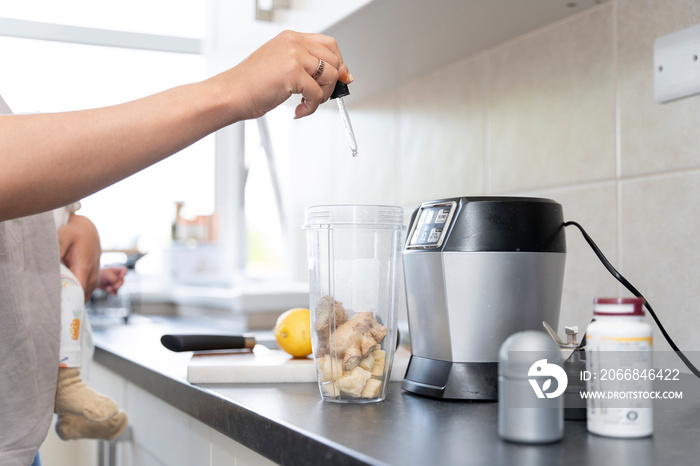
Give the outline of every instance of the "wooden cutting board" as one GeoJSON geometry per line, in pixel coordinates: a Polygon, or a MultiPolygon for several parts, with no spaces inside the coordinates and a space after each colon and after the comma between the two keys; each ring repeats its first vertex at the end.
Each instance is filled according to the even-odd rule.
{"type": "MultiPolygon", "coordinates": [[[[257,345],[253,351],[245,352],[213,353],[202,353],[193,355],[188,365],[187,372],[188,381],[193,384],[216,383],[288,383],[313,382],[317,381],[315,366],[312,358],[298,359],[293,358],[282,350],[271,350],[261,345],[257,345]]],[[[395,355],[391,381],[402,381],[406,371],[410,354],[406,349],[399,349],[395,355]]]]}

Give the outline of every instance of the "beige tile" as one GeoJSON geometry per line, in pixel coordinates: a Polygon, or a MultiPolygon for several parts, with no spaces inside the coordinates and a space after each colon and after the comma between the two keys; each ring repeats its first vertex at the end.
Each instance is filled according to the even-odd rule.
{"type": "Polygon", "coordinates": [[[290,228],[286,240],[290,246],[288,251],[292,276],[300,280],[308,280],[306,260],[306,234],[301,228],[304,223],[305,208],[312,205],[335,204],[396,204],[398,200],[396,181],[398,173],[395,157],[395,96],[387,95],[369,101],[357,102],[348,97],[346,102],[358,144],[359,152],[357,159],[352,156],[336,102],[328,101],[311,117],[285,124],[291,127],[283,144],[288,154],[278,157],[286,165],[281,171],[283,175],[283,190],[290,228]]]}
{"type": "Polygon", "coordinates": [[[337,108],[325,102],[313,115],[299,120],[292,120],[293,111],[297,101],[295,98],[294,104],[286,105],[277,109],[270,113],[270,130],[277,160],[280,166],[279,174],[283,200],[288,227],[284,240],[286,244],[286,256],[289,266],[288,271],[293,279],[308,280],[308,273],[306,255],[306,233],[302,229],[304,222],[304,213],[307,206],[333,203],[332,197],[335,192],[332,159],[340,156],[337,149],[339,139],[337,135],[338,113],[337,108]]]}
{"type": "Polygon", "coordinates": [[[335,203],[358,204],[395,204],[398,200],[398,166],[396,162],[396,131],[395,94],[391,93],[360,102],[354,102],[348,97],[346,103],[356,138],[358,149],[358,157],[352,157],[348,138],[335,102],[330,103],[335,107],[334,121],[335,125],[333,129],[336,133],[336,150],[331,158],[333,199],[335,203]]]}
{"type": "Polygon", "coordinates": [[[399,91],[397,164],[399,169],[399,192],[401,203],[417,203],[445,197],[480,194],[484,189],[484,118],[483,95],[483,57],[476,57],[459,61],[423,76],[401,87],[399,91]]]}
{"type": "MultiPolygon", "coordinates": [[[[592,305],[594,297],[609,296],[617,296],[618,290],[617,281],[608,273],[575,226],[567,226],[566,231],[567,253],[561,311],[558,333],[564,335],[564,326],[578,325],[581,336],[592,318],[592,305]]],[[[617,188],[615,182],[606,182],[592,185],[530,192],[525,194],[553,199],[562,205],[565,221],[575,221],[582,226],[614,266],[618,266],[617,188]]]]}
{"type": "Polygon", "coordinates": [[[345,99],[359,149],[358,157],[353,158],[336,101],[325,102],[314,115],[291,123],[284,122],[289,128],[284,144],[289,155],[280,157],[288,166],[283,167],[285,191],[289,194],[290,209],[298,211],[310,205],[327,204],[394,204],[397,199],[396,179],[398,174],[395,159],[395,117],[394,106],[395,98],[389,95],[362,102],[354,102],[351,96],[345,99]]]}
{"type": "MultiPolygon", "coordinates": [[[[649,301],[669,333],[683,350],[700,350],[700,330],[698,326],[700,291],[697,278],[700,274],[700,250],[697,246],[700,227],[700,172],[692,172],[687,174],[652,178],[636,181],[622,182],[622,247],[623,267],[621,271],[649,301]]],[[[654,344],[655,349],[669,349],[657,331],[654,344]]]]}
{"type": "Polygon", "coordinates": [[[698,108],[700,104],[700,95],[664,104],[657,104],[654,97],[653,47],[655,38],[683,29],[700,22],[700,9],[697,0],[618,0],[619,66],[619,91],[621,164],[623,177],[700,166],[697,148],[700,144],[700,133],[698,129],[698,108]]]}
{"type": "Polygon", "coordinates": [[[564,186],[571,183],[610,179],[616,174],[615,146],[614,5],[606,3],[570,20],[531,34],[488,53],[487,89],[492,192],[508,192],[546,186],[564,186]]]}
{"type": "Polygon", "coordinates": [[[334,176],[331,169],[333,158],[339,157],[337,132],[338,116],[337,109],[326,102],[313,115],[297,120],[292,120],[293,108],[279,108],[269,114],[270,130],[276,157],[280,165],[280,179],[286,203],[289,209],[294,210],[310,205],[328,203],[329,194],[334,191],[334,176]]]}

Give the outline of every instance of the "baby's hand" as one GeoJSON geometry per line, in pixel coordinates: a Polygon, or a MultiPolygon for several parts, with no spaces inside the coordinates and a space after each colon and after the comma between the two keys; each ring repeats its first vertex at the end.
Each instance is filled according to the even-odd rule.
{"type": "Polygon", "coordinates": [[[99,283],[97,287],[113,296],[115,295],[124,282],[124,278],[127,272],[126,267],[107,267],[99,270],[99,283]]]}

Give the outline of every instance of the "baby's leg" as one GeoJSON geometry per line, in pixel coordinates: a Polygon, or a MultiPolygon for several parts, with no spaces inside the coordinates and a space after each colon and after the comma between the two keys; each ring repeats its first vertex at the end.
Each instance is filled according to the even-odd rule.
{"type": "Polygon", "coordinates": [[[118,413],[118,407],[111,398],[100,394],[91,389],[81,380],[80,373],[81,350],[80,339],[85,320],[84,292],[78,281],[66,266],[61,263],[61,331],[59,369],[54,410],[55,414],[73,414],[80,415],[91,421],[105,421],[118,413]]]}
{"type": "Polygon", "coordinates": [[[62,263],[60,267],[61,272],[60,276],[61,284],[61,326],[59,356],[59,367],[81,367],[81,338],[85,316],[84,292],[82,287],[77,279],[69,269],[62,263]]]}

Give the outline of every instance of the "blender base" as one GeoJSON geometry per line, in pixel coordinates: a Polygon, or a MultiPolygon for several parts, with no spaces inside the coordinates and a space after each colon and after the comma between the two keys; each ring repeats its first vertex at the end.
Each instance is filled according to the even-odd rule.
{"type": "Polygon", "coordinates": [[[479,363],[475,362],[454,362],[425,358],[412,355],[402,385],[402,389],[416,394],[440,399],[465,400],[498,401],[498,362],[479,363]]]}

